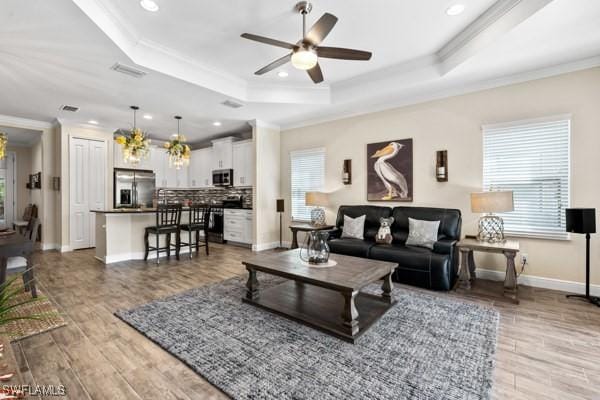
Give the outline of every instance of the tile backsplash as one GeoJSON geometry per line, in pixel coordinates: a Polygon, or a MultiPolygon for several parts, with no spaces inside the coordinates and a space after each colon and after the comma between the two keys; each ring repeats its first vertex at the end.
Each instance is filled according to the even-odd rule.
{"type": "Polygon", "coordinates": [[[185,200],[191,200],[196,202],[209,204],[215,202],[220,202],[231,196],[242,196],[243,202],[243,206],[247,208],[252,208],[252,188],[226,187],[216,187],[212,188],[186,189],[164,189],[160,191],[160,201],[166,197],[169,203],[183,202],[185,200]]]}

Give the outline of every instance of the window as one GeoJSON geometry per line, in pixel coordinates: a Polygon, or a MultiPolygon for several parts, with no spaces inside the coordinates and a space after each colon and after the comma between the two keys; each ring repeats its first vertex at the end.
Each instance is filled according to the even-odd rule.
{"type": "Polygon", "coordinates": [[[507,235],[560,239],[567,239],[568,235],[565,231],[565,210],[569,205],[570,179],[569,175],[570,139],[570,116],[557,118],[483,126],[483,182],[484,190],[512,190],[514,197],[514,212],[501,214],[507,235]]]}
{"type": "Polygon", "coordinates": [[[325,160],[325,148],[317,148],[291,152],[291,207],[293,220],[309,221],[312,208],[305,205],[305,193],[311,191],[322,191],[324,184],[325,160]]]}

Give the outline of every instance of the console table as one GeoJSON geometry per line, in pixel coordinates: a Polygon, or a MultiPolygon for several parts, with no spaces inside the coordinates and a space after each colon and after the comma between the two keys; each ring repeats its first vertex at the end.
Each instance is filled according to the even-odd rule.
{"type": "Polygon", "coordinates": [[[292,232],[292,238],[291,249],[295,249],[299,247],[298,244],[297,235],[298,231],[305,232],[324,230],[330,230],[335,227],[332,225],[315,225],[308,223],[292,223],[289,227],[292,232]]]}
{"type": "Polygon", "coordinates": [[[519,251],[519,242],[510,240],[496,243],[490,243],[470,238],[465,238],[457,244],[460,254],[461,260],[457,287],[463,287],[470,289],[472,280],[474,282],[476,275],[476,268],[473,252],[478,251],[490,253],[499,253],[504,255],[506,259],[506,274],[504,282],[504,295],[509,298],[514,302],[518,304],[518,291],[517,276],[515,264],[515,259],[516,255],[519,251]]]}

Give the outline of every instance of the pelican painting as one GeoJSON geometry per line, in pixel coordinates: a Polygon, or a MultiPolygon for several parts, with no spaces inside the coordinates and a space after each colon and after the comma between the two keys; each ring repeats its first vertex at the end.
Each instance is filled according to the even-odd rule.
{"type": "Polygon", "coordinates": [[[406,139],[397,141],[369,144],[367,147],[369,161],[368,186],[368,200],[373,201],[412,201],[412,139],[406,139]]]}

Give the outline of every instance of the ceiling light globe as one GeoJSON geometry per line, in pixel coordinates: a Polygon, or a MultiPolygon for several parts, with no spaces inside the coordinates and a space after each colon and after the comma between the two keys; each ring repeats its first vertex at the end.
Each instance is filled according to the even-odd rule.
{"type": "Polygon", "coordinates": [[[446,10],[446,14],[450,16],[456,16],[461,14],[465,9],[465,5],[461,4],[455,4],[451,6],[446,10]]]}
{"type": "Polygon", "coordinates": [[[313,68],[317,64],[318,58],[316,54],[313,50],[301,49],[293,53],[291,59],[292,65],[296,68],[302,70],[308,70],[313,68]]]}
{"type": "Polygon", "coordinates": [[[157,3],[152,0],[141,0],[140,3],[141,7],[148,11],[153,12],[157,12],[159,9],[159,7],[157,3]]]}

